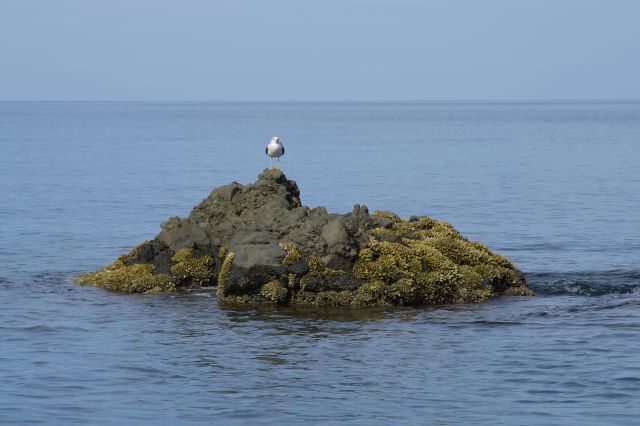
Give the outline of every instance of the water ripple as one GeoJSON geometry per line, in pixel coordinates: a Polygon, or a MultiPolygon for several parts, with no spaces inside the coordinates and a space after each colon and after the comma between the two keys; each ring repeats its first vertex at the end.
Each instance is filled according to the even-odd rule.
{"type": "Polygon", "coordinates": [[[640,227],[637,162],[640,103],[621,104],[234,103],[0,103],[1,144],[0,177],[0,424],[266,424],[414,425],[419,424],[637,424],[640,417],[640,272],[638,268],[640,227]],[[354,201],[408,216],[422,213],[450,222],[464,234],[508,256],[525,272],[537,298],[499,298],[482,305],[356,310],[275,307],[243,308],[218,304],[214,288],[169,295],[125,296],[71,283],[76,274],[102,266],[142,240],[153,238],[161,222],[174,215],[184,215],[214,187],[233,181],[251,182],[266,164],[257,149],[261,137],[279,127],[288,149],[283,168],[300,186],[305,205],[327,205],[331,211],[351,211],[354,201]]]}

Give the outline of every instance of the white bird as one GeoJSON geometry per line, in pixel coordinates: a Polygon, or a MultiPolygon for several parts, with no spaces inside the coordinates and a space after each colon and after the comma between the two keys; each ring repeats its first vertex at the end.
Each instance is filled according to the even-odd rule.
{"type": "Polygon", "coordinates": [[[283,146],[278,137],[272,137],[265,150],[265,153],[272,158],[272,166],[279,169],[279,157],[285,154],[285,150],[283,146]]]}

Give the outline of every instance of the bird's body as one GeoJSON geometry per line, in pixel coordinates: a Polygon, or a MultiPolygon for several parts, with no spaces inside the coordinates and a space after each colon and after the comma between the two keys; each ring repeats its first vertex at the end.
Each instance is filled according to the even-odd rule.
{"type": "Polygon", "coordinates": [[[272,157],[279,157],[283,155],[284,153],[284,148],[281,144],[277,143],[270,143],[267,145],[266,154],[272,157]]]}
{"type": "Polygon", "coordinates": [[[272,137],[265,150],[266,155],[270,156],[272,158],[272,162],[274,167],[278,167],[279,161],[279,157],[281,157],[285,152],[284,146],[283,146],[278,137],[272,137]]]}

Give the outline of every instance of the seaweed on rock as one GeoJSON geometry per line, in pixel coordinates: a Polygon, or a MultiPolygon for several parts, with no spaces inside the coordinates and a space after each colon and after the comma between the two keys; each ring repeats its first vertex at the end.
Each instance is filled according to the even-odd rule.
{"type": "Polygon", "coordinates": [[[260,294],[266,301],[280,304],[285,302],[290,291],[285,287],[282,286],[278,280],[273,280],[263,285],[260,291],[260,294]]]}
{"type": "Polygon", "coordinates": [[[78,277],[74,280],[76,284],[83,285],[90,285],[114,291],[126,293],[153,294],[165,292],[173,292],[176,288],[170,277],[164,274],[154,274],[154,266],[148,263],[128,264],[136,254],[135,249],[127,255],[121,256],[111,264],[97,271],[83,274],[78,277]]]}
{"type": "Polygon", "coordinates": [[[211,256],[205,254],[199,257],[194,257],[192,248],[185,248],[178,251],[172,258],[172,262],[171,273],[178,279],[195,281],[201,284],[208,281],[212,278],[213,274],[210,264],[212,259],[211,256]]]}
{"type": "Polygon", "coordinates": [[[282,263],[286,265],[291,265],[300,260],[302,256],[300,252],[294,244],[290,242],[282,242],[278,244],[283,250],[287,251],[287,255],[282,259],[282,263]]]}
{"type": "Polygon", "coordinates": [[[216,189],[196,207],[187,218],[174,217],[164,224],[160,233],[154,240],[145,242],[100,271],[81,275],[75,282],[84,285],[90,284],[117,291],[133,293],[165,292],[195,284],[217,284],[218,300],[231,303],[267,303],[301,305],[355,307],[404,305],[409,306],[482,302],[500,295],[531,295],[523,275],[506,257],[494,253],[481,243],[469,241],[450,224],[424,216],[412,216],[408,221],[391,212],[377,212],[370,214],[365,206],[356,205],[350,214],[330,214],[322,207],[311,209],[301,205],[298,187],[279,170],[266,169],[255,183],[247,185],[233,183],[216,189]]]}
{"type": "Polygon", "coordinates": [[[217,283],[217,293],[220,298],[225,297],[225,287],[228,281],[234,256],[234,253],[226,250],[226,254],[222,263],[218,274],[217,283]]]}

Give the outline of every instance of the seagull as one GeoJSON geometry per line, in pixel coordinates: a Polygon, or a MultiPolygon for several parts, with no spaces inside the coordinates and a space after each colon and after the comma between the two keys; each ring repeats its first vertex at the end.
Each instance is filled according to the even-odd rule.
{"type": "Polygon", "coordinates": [[[272,167],[279,168],[279,157],[285,154],[285,150],[283,146],[278,137],[272,137],[270,141],[265,149],[265,153],[272,158],[272,167]]]}

